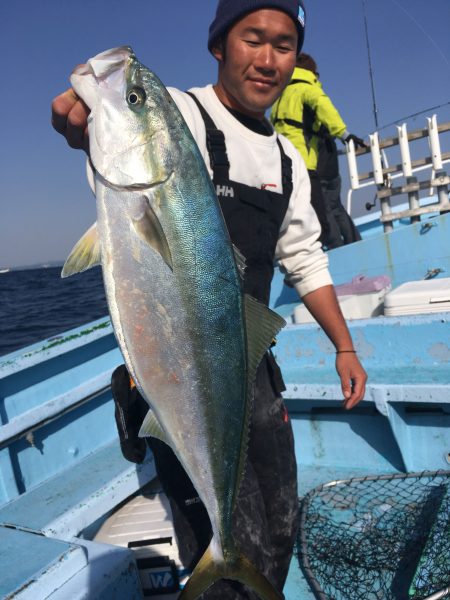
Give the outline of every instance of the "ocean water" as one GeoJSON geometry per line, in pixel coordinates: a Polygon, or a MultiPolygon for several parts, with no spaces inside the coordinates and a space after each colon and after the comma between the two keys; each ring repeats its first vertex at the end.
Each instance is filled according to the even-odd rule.
{"type": "Polygon", "coordinates": [[[4,355],[33,343],[40,341],[107,315],[108,311],[104,292],[101,268],[97,267],[66,279],[60,277],[61,267],[43,268],[11,271],[6,273],[0,273],[0,356],[4,355]]]}

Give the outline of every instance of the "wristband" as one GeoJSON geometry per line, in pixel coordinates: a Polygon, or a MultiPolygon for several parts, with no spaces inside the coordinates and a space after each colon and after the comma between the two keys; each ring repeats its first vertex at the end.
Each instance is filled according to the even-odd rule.
{"type": "Polygon", "coordinates": [[[336,354],[345,353],[355,353],[356,355],[356,350],[338,350],[337,352],[336,350],[336,354]]]}

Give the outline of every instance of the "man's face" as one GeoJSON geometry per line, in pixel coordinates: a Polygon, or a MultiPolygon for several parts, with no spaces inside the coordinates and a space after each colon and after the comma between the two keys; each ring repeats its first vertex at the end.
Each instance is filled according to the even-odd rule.
{"type": "Polygon", "coordinates": [[[219,76],[215,90],[220,100],[226,105],[252,117],[261,119],[267,109],[271,106],[290,80],[296,61],[298,34],[293,20],[284,12],[273,9],[262,9],[248,14],[229,30],[225,44],[225,49],[218,45],[212,51],[219,64],[219,76]]]}

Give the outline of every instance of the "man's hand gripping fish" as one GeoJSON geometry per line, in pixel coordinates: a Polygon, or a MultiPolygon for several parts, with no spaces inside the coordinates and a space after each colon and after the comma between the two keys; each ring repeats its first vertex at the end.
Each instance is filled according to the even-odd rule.
{"type": "Polygon", "coordinates": [[[103,52],[75,70],[70,80],[75,90],[91,109],[89,120],[90,158],[95,175],[98,221],[74,248],[64,267],[63,277],[101,263],[109,309],[118,343],[134,381],[151,408],[142,426],[141,435],[158,437],[171,447],[188,474],[205,505],[212,524],[213,538],[179,598],[194,600],[219,578],[236,579],[254,590],[265,600],[274,600],[282,597],[237,549],[232,536],[233,511],[246,462],[247,441],[255,375],[260,360],[285,321],[242,291],[243,258],[231,244],[211,179],[193,137],[171,97],[157,77],[137,60],[130,48],[124,47],[103,52]]]}

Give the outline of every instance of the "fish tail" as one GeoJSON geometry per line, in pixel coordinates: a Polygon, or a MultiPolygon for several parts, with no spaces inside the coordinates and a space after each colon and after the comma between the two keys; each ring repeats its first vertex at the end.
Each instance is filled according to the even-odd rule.
{"type": "Polygon", "coordinates": [[[198,563],[180,595],[178,600],[195,600],[219,579],[229,579],[238,581],[254,591],[260,596],[261,600],[283,600],[284,596],[278,592],[263,574],[259,572],[245,556],[239,555],[230,562],[224,560],[218,561],[213,557],[212,542],[198,563]]]}

